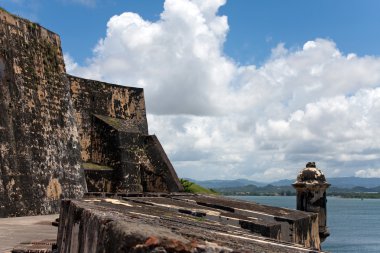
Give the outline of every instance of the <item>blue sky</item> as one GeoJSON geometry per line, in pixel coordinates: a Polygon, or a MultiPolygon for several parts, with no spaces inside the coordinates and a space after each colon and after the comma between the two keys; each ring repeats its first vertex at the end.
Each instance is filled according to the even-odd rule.
{"type": "MultiPolygon", "coordinates": [[[[286,47],[294,48],[301,47],[308,40],[318,38],[326,38],[331,39],[337,43],[341,51],[347,53],[354,52],[359,55],[380,55],[380,34],[377,29],[380,25],[380,2],[376,0],[322,0],[316,1],[306,0],[292,0],[288,1],[278,0],[231,0],[218,10],[220,14],[227,15],[230,28],[227,41],[224,46],[226,55],[243,64],[251,63],[262,64],[269,56],[272,48],[279,43],[285,43],[286,47]]],[[[136,12],[145,19],[152,21],[158,20],[163,8],[163,0],[45,0],[0,0],[1,6],[14,13],[31,19],[60,34],[64,51],[69,52],[80,64],[91,55],[91,51],[99,39],[105,35],[107,21],[114,15],[118,15],[124,12],[136,12]]]]}
{"type": "Polygon", "coordinates": [[[38,22],[61,36],[67,72],[78,76],[144,88],[150,132],[158,136],[180,176],[198,179],[223,179],[246,178],[266,182],[287,178],[294,178],[299,170],[309,161],[314,161],[330,177],[349,176],[380,177],[380,144],[375,137],[380,135],[380,38],[378,30],[380,26],[380,2],[376,0],[321,0],[317,1],[297,0],[206,0],[101,0],[0,0],[0,5],[11,12],[38,22]]]}
{"type": "Polygon", "coordinates": [[[267,57],[271,48],[282,41],[289,47],[301,47],[307,40],[318,38],[326,38],[334,40],[339,46],[340,50],[346,53],[353,52],[359,55],[379,55],[380,51],[379,45],[380,35],[376,28],[380,26],[380,16],[378,12],[380,8],[380,2],[375,0],[366,0],[362,1],[354,0],[322,0],[318,1],[304,0],[292,0],[288,1],[276,0],[246,1],[242,0],[230,1],[221,9],[221,13],[228,15],[231,29],[227,42],[226,49],[229,55],[244,62],[252,60],[248,57],[254,57],[253,62],[260,62],[267,57]]]}

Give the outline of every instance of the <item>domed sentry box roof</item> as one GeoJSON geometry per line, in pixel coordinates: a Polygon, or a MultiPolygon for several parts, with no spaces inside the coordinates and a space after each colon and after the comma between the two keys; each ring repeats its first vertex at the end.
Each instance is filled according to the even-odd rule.
{"type": "Polygon", "coordinates": [[[292,185],[296,188],[304,188],[304,187],[308,188],[312,188],[316,186],[321,187],[329,187],[330,185],[326,180],[325,176],[320,169],[317,168],[315,162],[309,162],[306,164],[306,168],[302,169],[299,174],[298,173],[297,179],[292,185]]]}

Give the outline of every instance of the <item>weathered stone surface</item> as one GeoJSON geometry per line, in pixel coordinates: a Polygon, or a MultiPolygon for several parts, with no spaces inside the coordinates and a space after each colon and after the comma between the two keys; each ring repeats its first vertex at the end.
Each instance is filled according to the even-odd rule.
{"type": "MultiPolygon", "coordinates": [[[[231,212],[235,214],[255,218],[267,225],[276,224],[281,225],[277,237],[272,237],[284,241],[303,245],[307,247],[320,248],[320,242],[318,234],[318,222],[317,215],[283,208],[274,207],[238,200],[221,198],[221,197],[189,195],[191,196],[178,196],[172,198],[182,200],[194,203],[201,206],[204,206],[231,212]]],[[[264,236],[269,237],[267,234],[260,234],[264,236]]]]}
{"type": "MultiPolygon", "coordinates": [[[[122,199],[101,198],[95,197],[78,201],[64,200],[62,204],[58,237],[58,248],[61,253],[70,252],[283,252],[320,252],[309,247],[280,239],[286,229],[289,234],[295,226],[286,228],[281,224],[283,219],[297,223],[315,229],[316,215],[293,210],[263,206],[253,203],[227,199],[219,197],[201,196],[186,194],[157,194],[155,198],[152,193],[149,197],[126,197],[122,199]],[[265,215],[271,218],[271,223],[266,220],[265,215]],[[274,231],[267,236],[268,231],[274,231]],[[267,211],[261,213],[262,208],[267,211]]],[[[303,245],[309,245],[316,242],[304,242],[303,245]]],[[[294,235],[291,240],[301,240],[294,235]]]]}
{"type": "Polygon", "coordinates": [[[179,192],[184,190],[173,167],[158,139],[155,135],[150,135],[144,137],[144,148],[145,154],[143,154],[140,160],[142,168],[141,170],[143,179],[142,182],[144,191],[151,192],[161,191],[162,192],[179,192]]]}
{"type": "MultiPolygon", "coordinates": [[[[88,149],[91,155],[90,160],[94,163],[108,166],[113,168],[113,176],[111,192],[175,192],[184,190],[170,161],[167,157],[163,149],[156,136],[147,135],[143,132],[134,131],[133,127],[125,120],[94,114],[91,126],[91,144],[88,149]]],[[[104,180],[104,178],[99,178],[99,180],[104,180]]],[[[101,171],[97,173],[101,175],[101,171]]]]}
{"type": "MultiPolygon", "coordinates": [[[[78,124],[79,138],[81,146],[81,156],[83,161],[113,167],[113,178],[111,186],[111,192],[141,192],[145,191],[156,192],[183,191],[183,188],[171,163],[158,140],[155,136],[149,136],[147,122],[143,89],[122,86],[80,78],[68,75],[71,83],[71,91],[76,118],[78,124]]],[[[108,176],[104,175],[105,178],[99,178],[98,182],[88,181],[89,185],[100,184],[108,176]]],[[[97,171],[97,177],[103,173],[97,171]]]]}
{"type": "Polygon", "coordinates": [[[86,179],[87,187],[88,192],[112,192],[112,185],[114,174],[114,169],[108,166],[101,166],[97,164],[89,163],[83,163],[83,167],[85,171],[85,175],[86,179]]]}
{"type": "Polygon", "coordinates": [[[94,115],[99,119],[107,119],[109,127],[118,128],[114,126],[123,126],[126,131],[148,135],[148,128],[145,109],[145,103],[143,89],[122,86],[91,80],[76,77],[68,75],[71,85],[71,91],[76,120],[77,120],[80,144],[82,148],[81,153],[82,160],[85,162],[93,160],[91,147],[93,141],[92,134],[94,115]],[[129,126],[128,128],[124,126],[129,126]]]}
{"type": "Polygon", "coordinates": [[[66,74],[59,36],[38,25],[0,10],[0,171],[0,217],[30,215],[53,213],[59,210],[58,201],[61,197],[72,198],[81,197],[86,190],[86,180],[91,191],[124,193],[149,191],[164,192],[183,190],[174,169],[157,138],[148,134],[148,130],[143,89],[128,87],[75,77],[66,74]],[[93,169],[96,167],[111,168],[107,170],[93,169]],[[84,168],[91,163],[93,168],[84,168]]]}
{"type": "Polygon", "coordinates": [[[4,11],[0,10],[0,217],[45,214],[57,212],[60,195],[71,198],[77,198],[82,196],[85,190],[83,172],[81,168],[77,126],[70,96],[70,83],[66,77],[59,36],[34,23],[11,15],[4,11]]]}
{"type": "Polygon", "coordinates": [[[56,240],[43,240],[39,241],[33,241],[23,242],[18,245],[12,249],[11,253],[52,253],[54,248],[56,247],[56,240]]]}

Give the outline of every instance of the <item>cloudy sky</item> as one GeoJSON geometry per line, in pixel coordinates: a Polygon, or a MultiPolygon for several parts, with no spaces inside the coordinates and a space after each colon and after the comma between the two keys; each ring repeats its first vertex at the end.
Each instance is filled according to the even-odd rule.
{"type": "Polygon", "coordinates": [[[12,12],[31,19],[61,35],[67,71],[73,75],[144,88],[145,92],[150,133],[158,136],[180,176],[198,179],[229,179],[244,178],[267,182],[287,178],[294,178],[307,161],[315,161],[328,177],[349,176],[380,177],[380,102],[380,15],[380,2],[375,0],[354,1],[254,0],[138,0],[123,1],[109,0],[0,0],[0,5],[12,12]]]}

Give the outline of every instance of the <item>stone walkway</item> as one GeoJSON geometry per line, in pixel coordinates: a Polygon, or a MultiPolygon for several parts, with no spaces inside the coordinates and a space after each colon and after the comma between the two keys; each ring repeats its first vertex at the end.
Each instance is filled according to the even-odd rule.
{"type": "Polygon", "coordinates": [[[56,239],[57,235],[57,227],[52,226],[51,224],[57,217],[58,219],[58,214],[54,215],[34,216],[11,218],[0,218],[0,253],[10,252],[14,247],[22,242],[37,241],[47,239],[56,239]]]}

